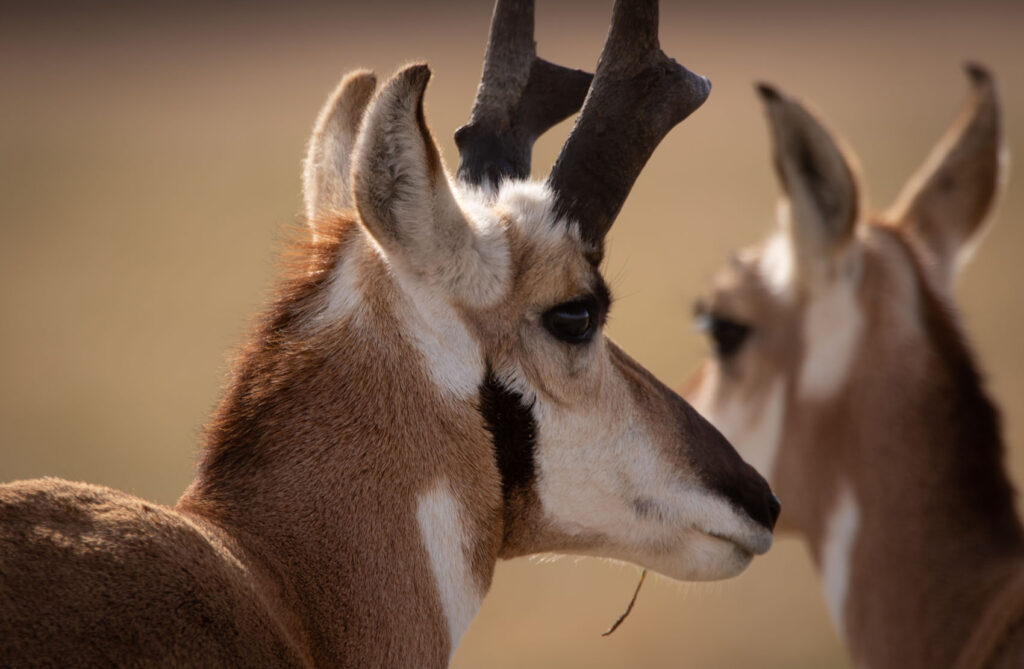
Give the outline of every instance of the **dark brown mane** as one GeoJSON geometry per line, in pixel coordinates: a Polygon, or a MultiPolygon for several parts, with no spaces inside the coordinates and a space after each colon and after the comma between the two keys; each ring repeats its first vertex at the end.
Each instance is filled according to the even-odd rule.
{"type": "Polygon", "coordinates": [[[320,306],[325,283],[331,279],[341,255],[341,249],[359,228],[353,213],[339,213],[334,219],[316,223],[316,235],[311,235],[308,227],[290,229],[279,257],[278,278],[269,304],[257,318],[254,327],[235,357],[222,400],[204,431],[204,448],[197,467],[198,478],[208,492],[230,482],[245,469],[259,468],[261,460],[266,457],[260,442],[267,432],[265,423],[272,418],[274,398],[295,381],[295,374],[310,364],[314,364],[313,343],[300,328],[320,306]],[[301,358],[308,364],[293,364],[301,358]]]}
{"type": "Polygon", "coordinates": [[[934,381],[927,396],[927,413],[925,423],[934,439],[932,447],[949,449],[953,461],[951,467],[957,489],[963,493],[957,500],[960,504],[973,505],[972,511],[989,519],[991,528],[1009,529],[1016,533],[1020,531],[1020,525],[1014,509],[1015,491],[1006,474],[1004,465],[1005,455],[1000,411],[986,393],[984,380],[958,321],[957,313],[947,299],[937,293],[912,245],[897,230],[887,229],[902,247],[913,268],[919,297],[920,320],[933,355],[932,369],[934,381]]]}

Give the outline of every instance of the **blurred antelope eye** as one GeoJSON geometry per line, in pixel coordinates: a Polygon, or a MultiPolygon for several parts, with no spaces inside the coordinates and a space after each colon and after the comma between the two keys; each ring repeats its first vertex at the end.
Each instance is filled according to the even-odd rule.
{"type": "Polygon", "coordinates": [[[593,326],[594,320],[591,306],[585,302],[573,301],[558,305],[547,311],[543,317],[543,322],[547,330],[558,339],[571,343],[582,343],[589,340],[593,332],[593,326]]]}
{"type": "Polygon", "coordinates": [[[734,321],[712,315],[708,324],[707,330],[712,341],[716,355],[721,358],[726,358],[735,354],[743,344],[750,332],[750,327],[734,321]]]}
{"type": "Polygon", "coordinates": [[[749,326],[711,312],[703,304],[698,303],[695,308],[695,320],[697,329],[707,333],[711,340],[716,356],[723,359],[734,355],[741,347],[747,338],[751,330],[749,326]]]}

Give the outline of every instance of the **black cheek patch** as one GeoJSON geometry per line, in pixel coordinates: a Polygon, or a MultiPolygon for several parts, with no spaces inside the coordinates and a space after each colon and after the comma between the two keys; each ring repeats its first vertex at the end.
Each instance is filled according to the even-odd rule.
{"type": "Polygon", "coordinates": [[[489,369],[485,381],[480,387],[480,410],[488,430],[492,434],[496,462],[501,478],[503,498],[507,502],[515,493],[531,489],[535,476],[534,452],[536,437],[536,425],[531,410],[519,393],[509,389],[498,380],[489,369]]]}

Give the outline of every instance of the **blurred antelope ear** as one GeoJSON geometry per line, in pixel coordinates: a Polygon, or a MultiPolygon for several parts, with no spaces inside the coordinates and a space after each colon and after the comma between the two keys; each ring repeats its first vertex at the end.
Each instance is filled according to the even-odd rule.
{"type": "Polygon", "coordinates": [[[951,284],[956,272],[969,258],[973,246],[971,242],[983,227],[993,206],[1006,171],[1007,156],[1001,134],[999,101],[994,81],[989,72],[981,66],[970,64],[965,67],[972,86],[969,97],[961,113],[933,150],[924,164],[908,183],[886,217],[909,232],[912,241],[929,255],[941,280],[947,285],[951,284]]]}
{"type": "Polygon", "coordinates": [[[502,229],[495,221],[485,221],[478,230],[470,222],[457,201],[436,144],[426,123],[423,108],[423,95],[431,74],[427,65],[411,65],[400,71],[381,88],[367,111],[356,146],[353,164],[353,196],[362,222],[394,265],[422,281],[437,285],[462,300],[478,303],[494,300],[496,289],[503,283],[509,262],[502,229]]]}
{"type": "Polygon", "coordinates": [[[797,268],[805,279],[830,269],[834,258],[852,236],[859,213],[859,187],[852,163],[822,124],[798,102],[766,84],[759,84],[757,88],[765,107],[772,138],[774,164],[785,196],[784,203],[789,208],[783,224],[789,227],[797,257],[797,268]]]}
{"type": "Polygon", "coordinates": [[[346,75],[320,111],[309,143],[303,171],[303,189],[307,220],[311,225],[325,213],[352,208],[350,169],[352,154],[364,114],[376,87],[376,77],[371,71],[359,70],[346,75]]]}

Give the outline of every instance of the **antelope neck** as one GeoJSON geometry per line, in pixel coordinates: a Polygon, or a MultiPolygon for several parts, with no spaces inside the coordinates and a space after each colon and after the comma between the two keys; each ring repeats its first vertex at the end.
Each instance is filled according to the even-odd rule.
{"type": "MultiPolygon", "coordinates": [[[[443,402],[429,371],[409,362],[418,355],[395,321],[395,303],[383,289],[363,292],[368,303],[357,317],[317,336],[316,346],[305,342],[296,313],[307,311],[318,287],[301,285],[273,309],[242,356],[234,378],[212,422],[196,480],[178,505],[183,511],[209,519],[239,541],[275,582],[279,608],[316,663],[338,666],[444,666],[490,583],[501,542],[501,495],[488,431],[474,399],[443,402]]],[[[365,264],[360,280],[366,285],[386,280],[386,268],[376,261],[365,264]]]]}

